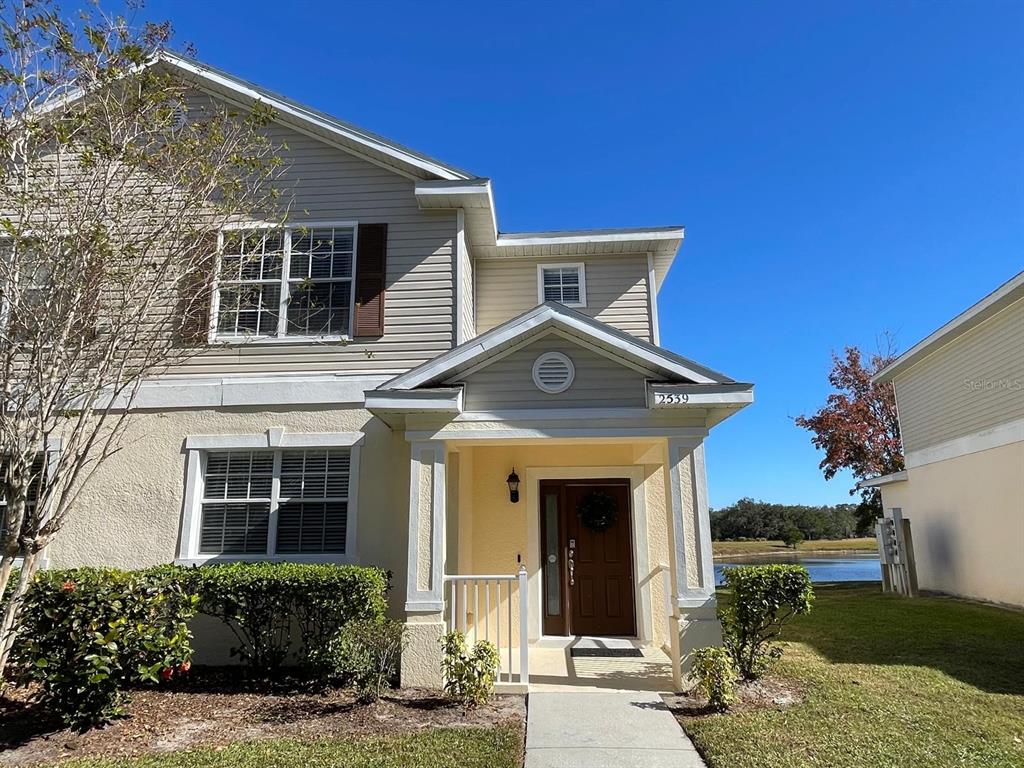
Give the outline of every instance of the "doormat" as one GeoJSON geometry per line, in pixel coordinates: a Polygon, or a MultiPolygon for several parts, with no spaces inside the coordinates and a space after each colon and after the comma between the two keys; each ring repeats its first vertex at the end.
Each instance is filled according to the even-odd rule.
{"type": "Polygon", "coordinates": [[[580,648],[570,648],[571,657],[631,658],[643,656],[642,650],[635,648],[610,648],[580,647],[580,648]]]}

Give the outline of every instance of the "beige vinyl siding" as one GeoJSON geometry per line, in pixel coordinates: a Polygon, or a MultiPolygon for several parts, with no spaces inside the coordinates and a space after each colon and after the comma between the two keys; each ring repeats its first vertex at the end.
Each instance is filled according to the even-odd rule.
{"type": "Polygon", "coordinates": [[[338,343],[247,342],[213,346],[191,359],[184,367],[190,373],[221,373],[307,371],[369,372],[396,373],[405,371],[451,348],[454,338],[453,255],[456,226],[456,211],[420,211],[414,195],[414,181],[280,124],[269,129],[273,139],[287,148],[282,154],[286,167],[278,183],[292,196],[290,222],[315,221],[357,221],[388,224],[386,292],[384,334],[379,340],[338,343]]]}
{"type": "Polygon", "coordinates": [[[646,407],[645,375],[555,334],[549,334],[465,378],[464,407],[466,411],[481,411],[492,412],[497,410],[576,407],[646,407]],[[532,369],[537,356],[550,351],[562,352],[570,358],[575,368],[575,378],[567,391],[556,394],[549,394],[539,390],[533,382],[532,369]]]}
{"type": "Polygon", "coordinates": [[[905,451],[909,452],[961,437],[1024,417],[1024,300],[1017,302],[939,350],[896,378],[895,385],[905,451]]]}
{"type": "Polygon", "coordinates": [[[537,264],[573,263],[584,262],[585,268],[587,306],[576,310],[647,341],[651,340],[650,312],[647,289],[648,273],[646,255],[566,256],[542,260],[518,258],[477,260],[475,264],[478,305],[476,314],[477,332],[482,333],[538,305],[537,264]]]}

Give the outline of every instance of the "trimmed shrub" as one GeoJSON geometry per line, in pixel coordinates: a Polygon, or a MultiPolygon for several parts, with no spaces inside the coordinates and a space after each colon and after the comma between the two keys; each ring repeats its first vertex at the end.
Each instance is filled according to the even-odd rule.
{"type": "Polygon", "coordinates": [[[731,654],[723,647],[705,647],[694,650],[692,658],[692,675],[695,679],[697,692],[708,699],[710,706],[717,711],[725,711],[735,699],[735,680],[737,675],[731,654]]]}
{"type": "Polygon", "coordinates": [[[340,628],[354,620],[381,620],[385,614],[390,575],[382,569],[344,565],[254,562],[206,565],[187,569],[164,567],[161,572],[175,571],[199,597],[199,611],[221,619],[232,630],[239,643],[230,651],[260,675],[276,675],[284,664],[294,662],[307,672],[319,677],[329,676],[332,669],[331,645],[340,628]]]}
{"type": "Polygon", "coordinates": [[[499,669],[500,661],[498,651],[493,644],[485,640],[477,642],[471,651],[467,647],[465,635],[456,629],[441,638],[444,653],[442,661],[442,670],[445,691],[448,696],[468,707],[484,703],[492,693],[499,669]]]}
{"type": "Polygon", "coordinates": [[[402,622],[384,618],[351,621],[343,626],[331,643],[332,671],[335,677],[345,685],[355,688],[359,699],[365,702],[377,701],[397,682],[401,654],[405,646],[405,628],[402,622]]]}
{"type": "Polygon", "coordinates": [[[785,624],[795,616],[810,612],[813,601],[813,589],[809,574],[802,565],[759,565],[723,569],[723,577],[726,588],[732,592],[731,598],[720,611],[725,643],[737,668],[745,679],[755,679],[761,676],[781,654],[781,650],[772,641],[780,635],[785,624]]]}
{"type": "Polygon", "coordinates": [[[39,682],[48,705],[70,726],[83,729],[124,713],[127,685],[148,681],[156,683],[188,670],[192,653],[187,622],[195,613],[198,598],[165,574],[88,568],[39,572],[23,601],[13,659],[27,678],[39,682]]]}

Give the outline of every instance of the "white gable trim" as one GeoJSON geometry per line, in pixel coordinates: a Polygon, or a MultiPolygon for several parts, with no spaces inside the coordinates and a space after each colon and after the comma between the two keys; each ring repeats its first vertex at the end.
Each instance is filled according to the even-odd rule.
{"type": "Polygon", "coordinates": [[[265,103],[277,111],[299,122],[336,135],[391,158],[396,161],[447,180],[456,180],[473,178],[466,173],[419,155],[405,148],[358,128],[332,120],[300,105],[285,100],[269,92],[195,61],[168,51],[162,51],[157,55],[156,60],[190,74],[196,78],[249,99],[265,103]]]}
{"type": "Polygon", "coordinates": [[[382,385],[381,389],[413,389],[436,379],[445,379],[447,374],[453,375],[458,368],[480,364],[504,352],[506,346],[536,334],[531,332],[546,326],[563,330],[580,337],[580,344],[589,339],[608,346],[625,357],[620,362],[647,363],[653,370],[662,369],[693,382],[703,384],[726,383],[727,379],[715,378],[673,357],[662,354],[638,341],[634,342],[606,328],[603,324],[562,310],[551,304],[545,304],[454,349],[382,385]]]}
{"type": "Polygon", "coordinates": [[[915,345],[872,377],[872,382],[878,383],[889,381],[932,354],[1024,297],[1024,272],[1021,272],[988,295],[915,345]]]}
{"type": "Polygon", "coordinates": [[[463,382],[472,375],[550,336],[555,336],[570,344],[592,352],[620,365],[647,377],[655,378],[658,374],[649,367],[642,366],[630,359],[616,356],[604,348],[587,340],[571,334],[557,327],[552,327],[524,336],[520,342],[497,353],[484,357],[480,362],[468,369],[460,372],[449,380],[452,384],[456,381],[463,382]]]}

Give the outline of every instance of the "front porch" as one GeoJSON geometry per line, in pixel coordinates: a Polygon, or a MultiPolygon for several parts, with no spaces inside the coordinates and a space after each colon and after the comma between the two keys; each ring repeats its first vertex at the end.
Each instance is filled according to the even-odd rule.
{"type": "Polygon", "coordinates": [[[412,442],[409,564],[406,608],[413,652],[403,667],[403,682],[412,685],[439,685],[439,635],[454,628],[465,632],[470,643],[486,639],[498,647],[501,659],[500,690],[573,688],[669,691],[683,688],[689,650],[721,641],[716,615],[701,435],[664,437],[528,439],[486,438],[412,442]],[[563,526],[558,526],[558,492],[565,487],[567,499],[603,487],[621,488],[623,502],[614,527],[593,532],[580,525],[566,530],[564,520],[576,518],[575,506],[562,510],[563,526]],[[606,584],[589,587],[604,571],[587,571],[586,553],[616,534],[616,526],[624,541],[626,578],[604,574],[606,584]],[[520,476],[519,499],[513,502],[506,480],[513,470],[520,476]],[[601,647],[614,647],[614,656],[602,655],[601,647]]]}
{"type": "Polygon", "coordinates": [[[712,427],[753,401],[751,387],[560,305],[548,302],[366,393],[366,407],[409,443],[408,550],[405,611],[410,644],[401,664],[404,685],[440,685],[440,637],[452,628],[465,631],[471,641],[486,638],[502,649],[502,683],[524,687],[536,676],[546,685],[591,682],[661,685],[670,677],[672,689],[681,689],[691,649],[722,642],[716,611],[703,442],[712,427]],[[564,647],[576,636],[621,637],[640,650],[639,658],[566,657],[564,647]],[[507,483],[518,476],[518,495],[507,483]]]}
{"type": "Polygon", "coordinates": [[[513,649],[511,667],[504,666],[509,657],[505,648],[501,649],[502,669],[496,688],[497,692],[543,692],[567,690],[592,691],[635,691],[640,690],[666,693],[678,690],[674,681],[672,662],[665,650],[650,646],[644,646],[634,640],[619,638],[566,637],[562,638],[544,638],[528,643],[528,683],[522,683],[520,676],[519,647],[513,649]],[[573,649],[593,645],[627,646],[639,651],[641,655],[636,657],[573,656],[573,649]]]}

